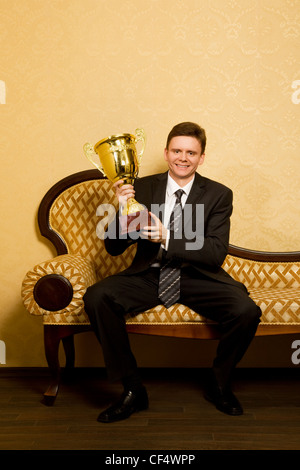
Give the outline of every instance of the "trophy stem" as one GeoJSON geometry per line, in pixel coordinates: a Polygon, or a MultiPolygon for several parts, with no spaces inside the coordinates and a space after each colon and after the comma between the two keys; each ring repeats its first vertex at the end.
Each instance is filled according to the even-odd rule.
{"type": "Polygon", "coordinates": [[[122,211],[122,215],[127,215],[136,213],[147,209],[133,198],[131,198],[127,200],[127,204],[124,207],[122,211]]]}

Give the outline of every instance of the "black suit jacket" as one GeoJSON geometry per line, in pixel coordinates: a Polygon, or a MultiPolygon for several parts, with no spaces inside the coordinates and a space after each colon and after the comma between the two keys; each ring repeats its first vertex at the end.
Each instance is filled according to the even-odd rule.
{"type": "MultiPolygon", "coordinates": [[[[225,186],[196,173],[194,181],[186,203],[185,207],[192,206],[192,211],[188,213],[187,218],[184,222],[189,224],[196,232],[196,204],[204,204],[204,238],[199,249],[187,249],[186,245],[197,241],[183,236],[179,239],[170,238],[166,259],[175,259],[191,265],[203,274],[218,281],[236,285],[244,288],[244,286],[231,278],[221,267],[228,251],[230,224],[230,217],[232,213],[232,191],[225,186]]],[[[137,242],[137,251],[131,266],[122,272],[122,274],[132,274],[141,272],[148,268],[156,259],[161,245],[141,238],[136,241],[127,236],[117,238],[110,235],[116,233],[114,224],[116,224],[118,234],[118,213],[116,219],[108,228],[105,241],[105,245],[109,254],[118,255],[124,252],[126,248],[133,243],[137,242]]],[[[162,219],[162,213],[158,210],[165,200],[168,172],[164,173],[135,179],[135,197],[138,202],[144,205],[162,219]]]]}

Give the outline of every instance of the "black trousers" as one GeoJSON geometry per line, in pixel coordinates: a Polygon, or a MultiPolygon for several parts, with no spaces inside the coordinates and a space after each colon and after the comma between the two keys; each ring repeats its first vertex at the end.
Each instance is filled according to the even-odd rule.
{"type": "MultiPolygon", "coordinates": [[[[97,336],[102,346],[104,359],[109,379],[113,381],[118,380],[136,373],[137,369],[136,360],[131,350],[124,317],[126,313],[137,313],[152,308],[161,303],[157,296],[158,288],[159,268],[151,268],[137,275],[113,275],[88,288],[84,296],[85,310],[90,320],[91,325],[97,336]]],[[[219,323],[221,327],[221,335],[213,365],[213,369],[220,386],[226,386],[237,363],[241,360],[253,338],[260,320],[261,311],[248,295],[246,290],[237,286],[218,282],[202,275],[192,268],[183,268],[181,275],[181,295],[180,302],[202,315],[219,323]]]]}

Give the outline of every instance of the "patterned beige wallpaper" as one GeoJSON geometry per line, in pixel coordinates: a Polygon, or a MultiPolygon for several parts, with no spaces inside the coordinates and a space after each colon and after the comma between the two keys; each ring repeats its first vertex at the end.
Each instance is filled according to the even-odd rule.
{"type": "Polygon", "coordinates": [[[26,315],[20,301],[20,284],[28,268],[52,255],[51,248],[41,240],[36,229],[36,212],[40,199],[49,187],[65,175],[92,167],[83,155],[82,146],[87,141],[94,143],[110,134],[118,132],[133,132],[138,127],[143,127],[148,137],[140,175],[166,170],[162,153],[167,133],[173,125],[183,120],[193,120],[205,127],[208,137],[206,161],[201,170],[205,176],[219,180],[234,190],[234,213],[232,219],[231,243],[255,249],[272,251],[299,250],[300,210],[299,200],[300,94],[300,1],[293,0],[109,0],[0,0],[0,89],[1,227],[1,286],[0,337],[7,345],[7,364],[19,366],[44,364],[39,322],[26,315]]]}

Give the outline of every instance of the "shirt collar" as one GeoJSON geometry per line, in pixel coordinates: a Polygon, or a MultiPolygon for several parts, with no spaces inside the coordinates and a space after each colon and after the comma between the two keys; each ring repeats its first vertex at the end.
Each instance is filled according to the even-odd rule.
{"type": "Polygon", "coordinates": [[[170,175],[171,174],[168,174],[167,189],[167,193],[168,197],[172,196],[178,189],[182,189],[186,195],[188,195],[191,189],[192,185],[194,181],[195,175],[192,180],[184,186],[182,187],[178,185],[170,175]]]}

